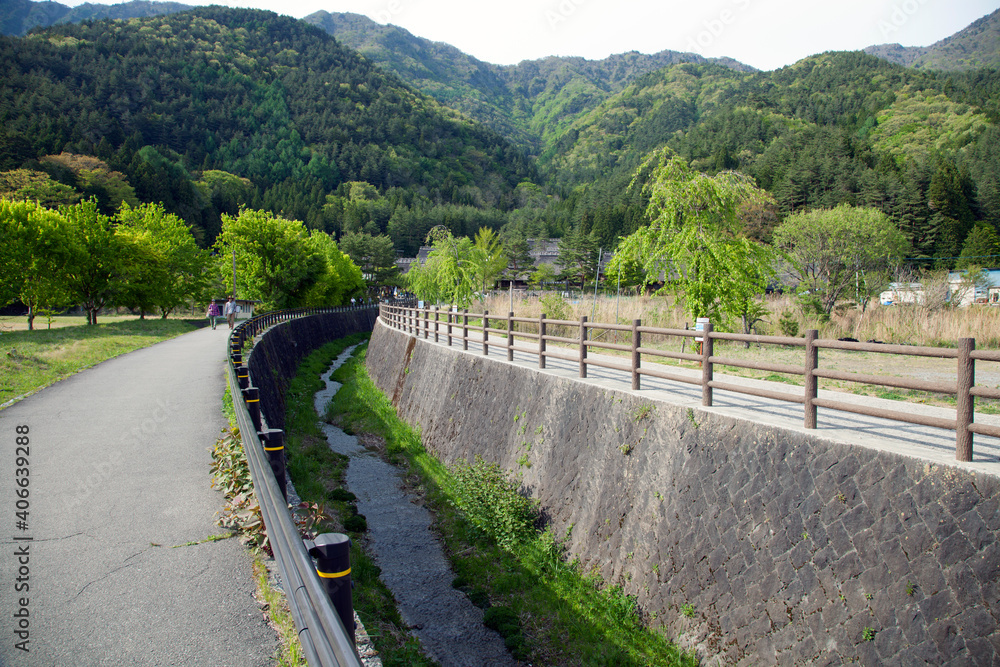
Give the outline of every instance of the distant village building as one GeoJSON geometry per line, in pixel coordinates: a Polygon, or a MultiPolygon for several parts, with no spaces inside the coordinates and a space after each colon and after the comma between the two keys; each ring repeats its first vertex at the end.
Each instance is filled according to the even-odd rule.
{"type": "MultiPolygon", "coordinates": [[[[974,289],[970,287],[963,271],[951,271],[948,275],[948,289],[947,300],[960,307],[976,304],[1000,305],[1000,269],[987,269],[984,285],[977,285],[974,289]]],[[[880,305],[914,304],[923,305],[926,301],[924,285],[919,282],[894,282],[889,285],[888,289],[880,293],[880,305]]]]}

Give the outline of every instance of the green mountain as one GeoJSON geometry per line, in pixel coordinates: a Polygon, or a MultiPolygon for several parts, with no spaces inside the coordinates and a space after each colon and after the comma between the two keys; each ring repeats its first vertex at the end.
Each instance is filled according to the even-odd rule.
{"type": "MultiPolygon", "coordinates": [[[[221,172],[250,184],[244,202],[295,217],[311,226],[339,232],[344,219],[339,203],[329,199],[353,182],[362,182],[404,206],[465,205],[502,210],[511,206],[515,185],[533,177],[533,167],[520,151],[496,133],[425,97],[311,25],[268,12],[214,7],[149,18],[61,25],[21,38],[0,38],[0,170],[24,168],[51,172],[51,176],[83,189],[85,177],[78,173],[75,182],[42,156],[64,153],[98,157],[126,178],[140,200],[160,201],[213,237],[220,212],[231,212],[233,197],[217,192],[221,172]]],[[[388,218],[375,220],[373,231],[386,231],[388,218]]]]}
{"type": "Polygon", "coordinates": [[[679,64],[643,76],[574,121],[538,162],[541,174],[561,192],[571,192],[569,217],[593,232],[606,247],[641,223],[643,201],[629,184],[642,158],[658,146],[670,146],[699,170],[712,173],[725,169],[743,170],[774,195],[779,209],[757,219],[755,234],[765,239],[778,214],[845,203],[879,207],[900,221],[920,256],[952,257],[960,253],[965,237],[976,223],[1000,226],[1000,74],[996,69],[950,73],[903,68],[859,51],[816,55],[777,71],[745,74],[714,65],[679,64]]]}
{"type": "MultiPolygon", "coordinates": [[[[637,76],[671,65],[684,62],[704,63],[713,62],[697,54],[665,51],[650,55],[630,52],[595,61],[572,57],[552,57],[506,66],[485,63],[447,44],[420,38],[399,27],[379,24],[362,15],[319,11],[303,19],[320,27],[382,67],[395,73],[419,90],[487,125],[536,153],[548,146],[572,121],[621,90],[637,76]]],[[[728,58],[715,61],[738,71],[754,71],[750,67],[728,58]]]]}
{"type": "Polygon", "coordinates": [[[967,28],[928,47],[904,47],[899,44],[885,44],[872,46],[865,49],[866,52],[898,64],[919,69],[945,70],[950,71],[1000,67],[1000,9],[970,24],[967,28]]]}
{"type": "Polygon", "coordinates": [[[193,7],[179,3],[138,0],[112,5],[85,3],[72,8],[54,1],[36,2],[29,0],[0,0],[0,33],[5,35],[22,36],[33,28],[49,26],[60,23],[76,23],[89,20],[136,18],[175,13],[188,10],[193,7]]]}

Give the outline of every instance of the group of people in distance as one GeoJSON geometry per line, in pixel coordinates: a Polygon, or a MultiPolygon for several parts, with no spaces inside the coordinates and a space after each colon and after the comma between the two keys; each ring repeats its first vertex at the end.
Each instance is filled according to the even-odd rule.
{"type": "Polygon", "coordinates": [[[235,321],[235,315],[239,311],[239,307],[232,296],[229,296],[222,306],[221,311],[217,300],[213,299],[210,303],[206,315],[213,330],[216,329],[217,321],[219,317],[224,315],[227,321],[229,329],[233,329],[235,321]]]}

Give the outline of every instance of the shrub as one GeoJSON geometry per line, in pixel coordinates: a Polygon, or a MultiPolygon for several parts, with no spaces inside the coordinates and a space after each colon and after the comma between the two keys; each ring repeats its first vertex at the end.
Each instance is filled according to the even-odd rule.
{"type": "Polygon", "coordinates": [[[455,503],[475,526],[496,541],[499,546],[508,550],[532,536],[534,532],[534,524],[538,516],[537,502],[520,494],[517,485],[503,469],[496,464],[484,462],[478,455],[473,465],[461,462],[449,468],[455,482],[455,503]]]}
{"type": "Polygon", "coordinates": [[[791,337],[797,337],[799,333],[799,323],[790,312],[784,311],[779,318],[778,325],[781,332],[784,336],[791,337]]]}

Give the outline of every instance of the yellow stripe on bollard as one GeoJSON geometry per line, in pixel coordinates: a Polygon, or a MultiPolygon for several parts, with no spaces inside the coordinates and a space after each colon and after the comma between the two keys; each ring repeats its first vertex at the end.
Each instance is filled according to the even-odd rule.
{"type": "Polygon", "coordinates": [[[325,573],[317,570],[317,575],[322,578],[337,578],[345,576],[351,574],[351,570],[350,568],[344,571],[335,573],[325,573]]]}

